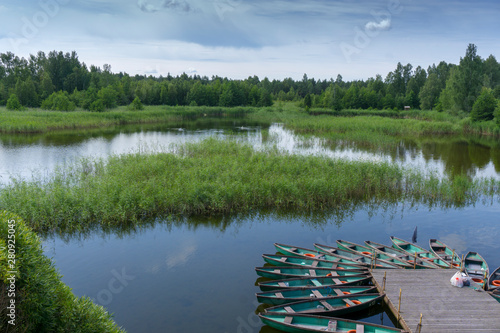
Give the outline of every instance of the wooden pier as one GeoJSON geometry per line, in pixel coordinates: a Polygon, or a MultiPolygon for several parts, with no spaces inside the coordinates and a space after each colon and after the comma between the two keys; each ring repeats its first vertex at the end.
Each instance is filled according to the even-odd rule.
{"type": "Polygon", "coordinates": [[[384,274],[387,273],[385,286],[386,302],[404,329],[414,333],[442,333],[461,332],[500,333],[500,303],[482,290],[477,291],[467,287],[461,288],[454,287],[449,282],[456,270],[442,269],[419,269],[415,270],[403,269],[382,270],[377,269],[372,271],[374,283],[381,293],[384,285],[384,274]],[[401,302],[399,316],[398,311],[400,290],[401,288],[401,302]],[[422,325],[419,332],[419,321],[422,313],[422,325]]]}

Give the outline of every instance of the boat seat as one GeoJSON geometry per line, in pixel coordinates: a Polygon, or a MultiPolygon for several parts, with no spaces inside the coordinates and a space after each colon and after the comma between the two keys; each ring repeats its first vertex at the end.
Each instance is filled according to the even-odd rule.
{"type": "Polygon", "coordinates": [[[288,313],[295,313],[295,312],[290,306],[286,306],[285,308],[284,306],[285,311],[288,313]]]}
{"type": "Polygon", "coordinates": [[[345,298],[342,300],[350,306],[354,306],[357,305],[348,298],[345,298]]]}
{"type": "Polygon", "coordinates": [[[286,316],[284,320],[284,323],[287,324],[291,324],[291,323],[293,319],[294,318],[290,316],[286,316]]]}
{"type": "Polygon", "coordinates": [[[364,333],[364,325],[360,324],[357,324],[356,327],[356,333],[364,333]]]}
{"type": "Polygon", "coordinates": [[[406,246],[411,244],[408,242],[402,242],[397,244],[397,245],[402,246],[406,246]]]}
{"type": "Polygon", "coordinates": [[[316,286],[322,286],[322,285],[319,281],[315,279],[311,279],[311,282],[316,286]]]}
{"type": "Polygon", "coordinates": [[[320,263],[317,261],[313,261],[311,265],[313,267],[318,267],[316,266],[320,263]]]}
{"type": "Polygon", "coordinates": [[[278,260],[281,262],[286,262],[287,258],[286,257],[282,257],[278,260]]]}
{"type": "Polygon", "coordinates": [[[323,298],[324,296],[317,290],[312,290],[312,295],[313,293],[315,297],[319,298],[323,298]]]}
{"type": "Polygon", "coordinates": [[[344,293],[339,289],[334,289],[334,292],[339,296],[344,296],[344,293]]]}
{"type": "Polygon", "coordinates": [[[479,259],[468,258],[464,259],[469,262],[483,263],[483,261],[479,259]]]}
{"type": "Polygon", "coordinates": [[[278,282],[278,285],[281,287],[289,287],[283,282],[278,282]]]}
{"type": "Polygon", "coordinates": [[[316,271],[312,269],[309,270],[309,275],[312,276],[316,276],[316,271]]]}
{"type": "Polygon", "coordinates": [[[320,301],[320,302],[326,309],[331,311],[332,310],[334,309],[332,305],[331,305],[325,301],[320,301]]]}
{"type": "Polygon", "coordinates": [[[276,292],[275,295],[277,298],[284,298],[284,297],[281,292],[276,292]]]}

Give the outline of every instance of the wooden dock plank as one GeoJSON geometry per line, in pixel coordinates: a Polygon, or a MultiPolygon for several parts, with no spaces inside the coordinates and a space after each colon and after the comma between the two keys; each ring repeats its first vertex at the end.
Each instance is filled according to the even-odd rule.
{"type": "Polygon", "coordinates": [[[387,273],[386,286],[386,301],[397,317],[400,287],[402,291],[402,296],[400,316],[400,321],[404,328],[413,333],[418,332],[417,329],[421,313],[423,316],[421,333],[427,333],[445,332],[449,333],[453,332],[458,333],[463,332],[500,333],[500,303],[483,291],[476,291],[470,288],[461,288],[453,287],[449,282],[456,270],[434,269],[406,270],[391,269],[387,270],[377,270],[372,271],[375,285],[382,291],[384,273],[387,273]]]}

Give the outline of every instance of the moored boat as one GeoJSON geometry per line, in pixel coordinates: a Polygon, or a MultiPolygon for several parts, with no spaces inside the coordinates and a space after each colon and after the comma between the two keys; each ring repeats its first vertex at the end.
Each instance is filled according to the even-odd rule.
{"type": "Polygon", "coordinates": [[[489,269],[487,264],[483,257],[476,252],[468,252],[464,259],[464,269],[467,275],[472,278],[472,280],[483,288],[486,286],[487,281],[489,273],[489,269]]]}
{"type": "Polygon", "coordinates": [[[268,267],[256,267],[255,269],[258,275],[271,279],[281,279],[297,277],[322,277],[320,276],[330,277],[345,276],[354,275],[369,274],[369,272],[365,270],[349,270],[345,269],[315,268],[310,268],[275,266],[268,267]]]}
{"type": "Polygon", "coordinates": [[[488,290],[498,290],[500,293],[500,267],[497,268],[497,269],[493,271],[489,277],[488,282],[488,290]]]}
{"type": "Polygon", "coordinates": [[[455,268],[460,268],[462,263],[459,255],[452,249],[442,242],[436,239],[429,239],[429,243],[432,254],[433,253],[439,257],[444,261],[449,263],[455,268]]]}
{"type": "Polygon", "coordinates": [[[320,332],[333,332],[331,333],[349,332],[353,333],[357,332],[372,333],[395,333],[393,332],[405,333],[403,330],[364,322],[324,316],[311,315],[295,314],[262,313],[258,315],[263,323],[271,327],[284,332],[295,333],[320,332]]]}
{"type": "Polygon", "coordinates": [[[366,245],[374,249],[376,252],[381,253],[397,258],[402,261],[406,262],[415,268],[439,268],[438,266],[430,262],[408,254],[404,252],[388,246],[378,243],[370,241],[365,241],[366,245]]]}
{"type": "Polygon", "coordinates": [[[329,287],[338,286],[361,285],[368,285],[371,281],[371,277],[368,275],[363,274],[363,275],[344,276],[328,277],[309,277],[293,278],[263,282],[258,283],[259,287],[262,291],[283,290],[283,289],[296,288],[310,289],[325,286],[331,286],[329,287]]]}
{"type": "Polygon", "coordinates": [[[381,259],[404,268],[412,268],[414,267],[407,262],[399,259],[393,256],[386,255],[386,254],[375,251],[373,248],[366,246],[361,245],[343,240],[337,240],[338,247],[355,253],[361,255],[371,256],[377,258],[377,262],[380,258],[381,259]]]}
{"type": "Polygon", "coordinates": [[[366,309],[380,302],[385,295],[383,294],[355,294],[353,295],[348,295],[312,300],[301,301],[272,307],[265,309],[266,313],[270,312],[283,313],[300,313],[309,314],[332,315],[341,315],[366,309]]]}
{"type": "Polygon", "coordinates": [[[375,286],[325,286],[323,287],[317,287],[313,289],[296,288],[292,288],[284,290],[277,290],[269,292],[256,293],[257,299],[260,303],[275,305],[278,305],[300,301],[315,299],[320,299],[330,297],[354,294],[374,293],[378,292],[375,286]]]}
{"type": "MultiPolygon", "coordinates": [[[[320,244],[314,244],[315,249],[319,251],[326,257],[330,256],[342,258],[349,259],[364,265],[370,266],[374,265],[376,269],[377,268],[382,268],[386,269],[391,268],[401,268],[401,267],[393,263],[378,258],[374,263],[374,259],[372,255],[360,254],[347,250],[320,244]]],[[[321,254],[319,257],[321,258],[321,254]]]]}
{"type": "Polygon", "coordinates": [[[356,262],[339,258],[335,261],[304,257],[292,256],[284,255],[280,255],[262,254],[264,260],[268,263],[275,266],[292,266],[307,267],[330,268],[336,269],[338,268],[358,270],[367,270],[368,268],[366,265],[356,264],[356,262]]]}
{"type": "Polygon", "coordinates": [[[451,268],[450,263],[446,262],[433,253],[413,243],[408,242],[402,239],[392,236],[390,236],[391,241],[394,248],[401,251],[408,253],[410,255],[414,256],[415,254],[424,260],[427,260],[442,268],[451,268]]]}

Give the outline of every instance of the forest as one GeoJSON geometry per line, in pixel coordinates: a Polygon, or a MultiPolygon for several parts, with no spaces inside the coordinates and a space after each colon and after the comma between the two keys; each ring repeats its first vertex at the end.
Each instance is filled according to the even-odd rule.
{"type": "Polygon", "coordinates": [[[70,111],[81,109],[98,112],[128,104],[132,110],[140,110],[145,105],[160,105],[219,106],[224,107],[247,106],[265,107],[277,102],[294,101],[307,110],[312,108],[330,110],[359,109],[382,110],[401,110],[405,108],[442,111],[471,117],[472,121],[492,120],[498,112],[497,122],[500,118],[500,65],[493,55],[483,60],[478,54],[476,45],[470,43],[458,65],[442,61],[425,69],[419,66],[415,68],[410,64],[398,63],[394,71],[388,73],[384,79],[380,74],[366,80],[344,81],[340,74],[334,79],[315,80],[305,74],[300,82],[290,78],[279,80],[261,79],[255,76],[242,80],[237,80],[215,76],[210,77],[184,74],[175,77],[170,75],[157,77],[139,75],[131,76],[126,73],[112,73],[110,64],[104,64],[102,68],[94,65],[89,66],[80,61],[76,52],[67,53],[52,51],[47,54],[41,51],[27,59],[8,52],[0,54],[0,105],[6,105],[8,110],[21,110],[27,108],[41,108],[47,110],[70,111]]]}

